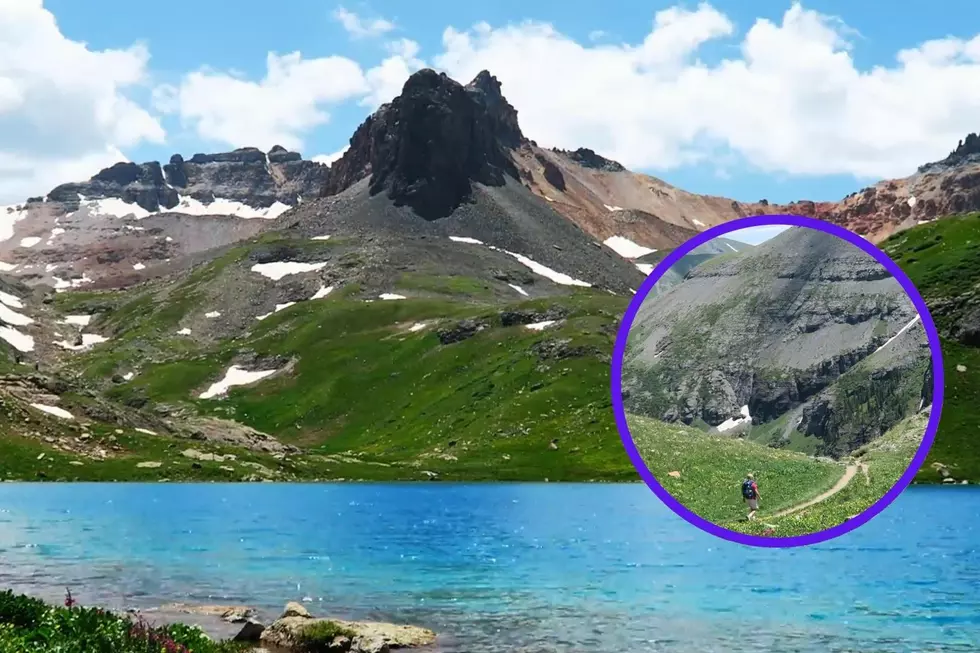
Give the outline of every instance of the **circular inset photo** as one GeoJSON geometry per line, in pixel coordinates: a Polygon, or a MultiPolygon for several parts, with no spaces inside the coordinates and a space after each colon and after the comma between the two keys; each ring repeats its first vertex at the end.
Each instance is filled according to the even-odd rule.
{"type": "Polygon", "coordinates": [[[883,509],[908,485],[927,454],[938,424],[942,405],[943,373],[938,334],[923,300],[902,270],[870,242],[838,226],[801,216],[763,216],[733,221],[710,229],[661,257],[631,303],[621,326],[613,359],[613,404],[624,445],[640,475],[670,508],[698,527],[729,540],[757,546],[796,546],[824,541],[859,527],[883,509]]]}

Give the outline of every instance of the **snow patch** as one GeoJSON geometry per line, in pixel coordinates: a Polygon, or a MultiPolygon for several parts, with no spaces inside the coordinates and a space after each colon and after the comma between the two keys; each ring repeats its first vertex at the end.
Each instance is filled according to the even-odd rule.
{"type": "Polygon", "coordinates": [[[325,266],[327,262],[317,263],[289,262],[273,262],[252,265],[251,270],[275,281],[277,281],[288,275],[304,273],[319,270],[325,266]]]}
{"type": "Polygon", "coordinates": [[[14,295],[1,291],[0,292],[0,302],[9,306],[13,308],[23,308],[23,304],[21,299],[14,295]]]}
{"type": "Polygon", "coordinates": [[[0,303],[0,321],[12,326],[24,326],[34,323],[33,319],[27,316],[17,312],[8,307],[5,303],[0,303]]]}
{"type": "Polygon", "coordinates": [[[53,228],[50,235],[50,238],[53,238],[57,236],[65,233],[65,229],[58,227],[60,228],[53,228]]]}
{"type": "Polygon", "coordinates": [[[75,419],[74,416],[69,412],[59,407],[46,405],[37,403],[31,403],[30,406],[42,412],[64,419],[69,420],[75,419]]]}
{"type": "Polygon", "coordinates": [[[191,335],[192,332],[191,329],[185,327],[185,328],[180,329],[177,333],[179,334],[177,335],[191,335]]]}
{"type": "Polygon", "coordinates": [[[316,236],[312,237],[312,240],[323,241],[331,239],[331,235],[322,235],[320,236],[316,236]]]}
{"type": "Polygon", "coordinates": [[[29,352],[34,350],[34,340],[32,336],[22,333],[14,328],[6,326],[0,326],[0,338],[9,344],[17,350],[21,352],[29,352]]]}
{"type": "Polygon", "coordinates": [[[55,281],[55,290],[59,292],[72,288],[78,287],[82,285],[92,283],[92,279],[88,277],[84,272],[81,278],[74,278],[69,281],[58,277],[52,277],[55,281]]]}
{"type": "Polygon", "coordinates": [[[16,223],[27,217],[28,212],[25,205],[8,205],[6,206],[0,206],[0,241],[6,241],[13,237],[16,223]]]}
{"type": "Polygon", "coordinates": [[[31,248],[43,240],[39,237],[30,237],[21,238],[20,245],[21,247],[31,248]]]}
{"type": "Polygon", "coordinates": [[[549,279],[554,282],[563,285],[569,285],[585,287],[591,287],[590,283],[575,279],[569,276],[551,269],[522,255],[504,250],[491,246],[490,248],[497,251],[501,251],[513,257],[534,272],[549,279]]]}
{"type": "Polygon", "coordinates": [[[199,395],[199,399],[209,399],[226,394],[230,387],[249,385],[259,381],[275,373],[277,370],[249,371],[233,364],[226,372],[224,378],[213,384],[205,391],[199,395]]]}
{"type": "Polygon", "coordinates": [[[612,206],[604,204],[604,206],[607,210],[611,212],[620,211],[625,210],[621,207],[617,206],[612,206]]]}
{"type": "Polygon", "coordinates": [[[379,298],[383,300],[403,300],[408,298],[398,294],[389,293],[385,293],[380,295],[379,294],[379,298]]]}
{"type": "Polygon", "coordinates": [[[525,325],[525,327],[531,330],[540,331],[556,323],[556,320],[551,320],[535,323],[525,325]]]}
{"type": "Polygon", "coordinates": [[[84,327],[88,326],[92,318],[92,315],[67,315],[63,321],[63,323],[68,324],[72,324],[84,327]]]}
{"type": "Polygon", "coordinates": [[[165,239],[166,242],[172,242],[173,240],[173,238],[169,236],[168,235],[165,239]]]}
{"type": "Polygon", "coordinates": [[[321,286],[316,292],[310,299],[315,300],[323,298],[330,294],[334,288],[333,286],[326,287],[321,285],[321,286]]]}
{"type": "Polygon", "coordinates": [[[146,266],[143,264],[138,262],[132,266],[134,270],[138,270],[137,271],[145,269],[146,266]]]}
{"type": "Polygon", "coordinates": [[[258,320],[263,320],[268,317],[295,304],[297,302],[285,302],[287,303],[277,304],[272,312],[260,315],[255,318],[258,320]]]}
{"type": "Polygon", "coordinates": [[[912,326],[920,319],[920,315],[916,315],[909,323],[904,326],[892,337],[872,353],[878,353],[896,339],[903,333],[912,326]]]}
{"type": "Polygon", "coordinates": [[[656,266],[650,264],[642,263],[638,263],[634,265],[636,265],[637,269],[645,275],[650,275],[656,266]]]}
{"type": "Polygon", "coordinates": [[[544,196],[547,201],[553,203],[555,200],[547,196],[544,196]]]}
{"type": "Polygon", "coordinates": [[[908,207],[913,208],[916,204],[917,200],[915,196],[910,196],[907,201],[908,207]]]}
{"type": "Polygon", "coordinates": [[[59,264],[51,263],[50,263],[45,266],[45,271],[49,273],[53,271],[59,267],[59,264]]]}
{"type": "Polygon", "coordinates": [[[205,314],[206,319],[207,318],[216,318],[221,316],[221,313],[217,311],[212,311],[205,314]]]}
{"type": "Polygon", "coordinates": [[[656,249],[652,249],[639,245],[632,241],[624,237],[618,236],[612,236],[602,243],[624,258],[629,259],[635,259],[656,252],[656,249]]]}
{"type": "MultiPolygon", "coordinates": [[[[129,203],[117,198],[108,198],[96,200],[85,200],[83,195],[79,195],[80,201],[80,210],[86,209],[90,215],[121,218],[132,217],[139,220],[148,217],[151,213],[137,204],[133,203],[129,203]]],[[[67,216],[70,217],[75,214],[72,213],[67,216]]]]}
{"type": "Polygon", "coordinates": [[[421,323],[416,323],[412,325],[409,329],[410,332],[416,332],[421,330],[425,328],[427,324],[419,322],[421,323]]]}
{"type": "Polygon", "coordinates": [[[179,204],[175,208],[166,210],[170,212],[178,212],[193,215],[203,216],[210,215],[228,215],[248,219],[256,218],[263,219],[275,219],[292,207],[277,201],[268,208],[255,208],[237,201],[220,198],[215,198],[213,202],[205,204],[191,197],[180,196],[179,204]]]}
{"type": "Polygon", "coordinates": [[[693,219],[692,222],[696,225],[703,228],[703,227],[707,226],[705,224],[698,220],[697,219],[693,219]]]}
{"type": "Polygon", "coordinates": [[[508,284],[509,286],[520,294],[526,297],[529,297],[529,294],[521,287],[517,285],[513,284],[508,284]]]}
{"type": "Polygon", "coordinates": [[[135,431],[143,434],[150,435],[155,435],[157,434],[153,431],[147,429],[141,428],[134,428],[135,431]]]}
{"type": "Polygon", "coordinates": [[[473,238],[468,237],[464,237],[450,236],[449,239],[455,242],[481,245],[485,244],[481,241],[473,238]]]}
{"type": "Polygon", "coordinates": [[[716,427],[719,432],[726,432],[736,427],[747,423],[751,424],[752,419],[747,405],[743,405],[740,410],[740,417],[735,418],[731,418],[723,422],[716,427]]]}
{"type": "Polygon", "coordinates": [[[108,341],[108,338],[95,334],[81,334],[82,344],[76,345],[73,343],[65,340],[54,342],[54,344],[59,346],[66,350],[77,351],[87,350],[95,345],[108,341]]]}
{"type": "Polygon", "coordinates": [[[123,379],[127,381],[131,380],[134,378],[135,374],[132,372],[127,372],[127,373],[123,375],[123,379]]]}
{"type": "MultiPolygon", "coordinates": [[[[13,264],[9,264],[4,262],[0,262],[0,272],[9,272],[15,270],[18,266],[13,264]]],[[[0,225],[0,228],[2,228],[2,225],[0,225]]],[[[0,240],[4,240],[1,237],[0,240]]]]}

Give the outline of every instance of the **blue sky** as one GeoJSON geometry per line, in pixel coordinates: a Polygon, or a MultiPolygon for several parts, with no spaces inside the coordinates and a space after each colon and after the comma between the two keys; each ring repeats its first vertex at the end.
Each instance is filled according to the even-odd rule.
{"type": "MultiPolygon", "coordinates": [[[[161,84],[179,87],[189,73],[205,68],[259,82],[266,74],[266,54],[300,52],[303,59],[337,56],[349,58],[366,70],[388,58],[391,41],[408,38],[419,46],[416,57],[429,64],[447,49],[442,39],[447,26],[463,32],[484,21],[497,31],[529,21],[550,24],[558,34],[587,48],[641,44],[652,28],[655,13],[676,6],[666,2],[523,1],[501,0],[491,3],[430,2],[410,5],[392,0],[338,5],[318,0],[293,0],[278,4],[258,0],[218,1],[169,0],[163,4],[113,0],[47,0],[43,7],[54,14],[64,38],[85,43],[89,50],[126,49],[139,41],[150,51],[145,80],[124,89],[124,95],[160,118],[167,135],[164,142],[140,141],[120,148],[132,160],[166,159],[170,154],[231,149],[228,139],[210,138],[185,115],[163,115],[152,109],[151,90],[161,84]],[[366,20],[382,18],[394,24],[394,28],[373,37],[353,38],[333,14],[340,6],[366,20]]],[[[841,126],[855,136],[826,137],[827,127],[813,128],[804,103],[847,103],[863,88],[840,73],[839,88],[809,99],[800,89],[786,90],[793,106],[776,110],[765,148],[754,148],[750,134],[764,127],[772,105],[737,109],[746,115],[713,129],[730,98],[736,104],[739,87],[718,85],[699,105],[709,111],[684,139],[671,135],[686,130],[677,114],[690,113],[681,102],[672,114],[667,107],[673,100],[666,91],[635,100],[641,104],[604,126],[600,115],[543,136],[564,148],[610,141],[622,152],[635,152],[641,164],[630,166],[690,191],[749,201],[835,200],[885,176],[913,173],[915,164],[946,155],[971,122],[957,111],[947,118],[937,109],[910,111],[901,96],[876,119],[863,115],[841,126]],[[701,141],[713,143],[687,164],[677,150],[701,141]],[[901,137],[893,152],[878,142],[891,138],[884,125],[892,121],[901,137]],[[877,126],[885,136],[850,146],[877,126]],[[664,114],[653,118],[640,116],[645,105],[664,114]],[[610,136],[625,120],[637,121],[622,133],[610,136]],[[651,142],[662,143],[641,151],[649,131],[651,142]],[[808,155],[827,163],[808,163],[808,155]],[[812,130],[812,153],[806,140],[812,130]]],[[[980,3],[966,0],[936,0],[929,3],[891,2],[886,8],[876,2],[806,1],[804,10],[843,20],[841,31],[851,43],[847,55],[856,71],[895,66],[896,53],[931,39],[972,39],[980,28],[980,3]]],[[[791,6],[791,2],[728,0],[710,3],[734,28],[729,36],[707,39],[685,63],[716,67],[725,59],[745,59],[740,47],[750,27],[762,18],[779,26],[791,6]]],[[[372,108],[354,99],[327,105],[328,121],[297,132],[305,156],[337,152],[372,108]]],[[[549,121],[531,107],[534,80],[514,80],[520,69],[503,60],[498,75],[519,113],[548,131],[549,121]],[[513,99],[507,88],[519,89],[524,105],[513,99]]],[[[561,74],[561,79],[540,78],[539,95],[553,95],[554,84],[583,86],[576,97],[588,97],[590,79],[600,79],[595,69],[592,77],[561,74]]],[[[897,80],[890,96],[932,94],[946,91],[910,91],[911,81],[897,80]]],[[[950,100],[950,107],[972,107],[977,100],[965,91],[950,100]]],[[[976,70],[960,67],[946,90],[976,70]]],[[[610,96],[610,108],[633,100],[610,96]]],[[[263,108],[242,103],[241,112],[260,112],[263,108]]],[[[835,73],[834,63],[827,57],[827,80],[835,73]]],[[[527,137],[543,139],[522,121],[527,137]]],[[[502,59],[487,48],[486,60],[502,59]]],[[[696,12],[696,3],[677,5],[696,12]]],[[[574,106],[563,107],[569,115],[579,110],[574,106]]],[[[781,71],[787,81],[799,76],[781,71]]],[[[759,83],[771,93],[774,84],[759,83]]],[[[787,61],[800,54],[787,51],[787,61]]],[[[560,118],[561,109],[547,109],[560,118]]],[[[775,91],[775,105],[783,102],[775,91]]]]}

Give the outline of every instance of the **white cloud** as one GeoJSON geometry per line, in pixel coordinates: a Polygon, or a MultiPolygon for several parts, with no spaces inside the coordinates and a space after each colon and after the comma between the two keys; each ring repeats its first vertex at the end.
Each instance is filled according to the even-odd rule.
{"type": "Polygon", "coordinates": [[[92,51],[86,44],[68,39],[62,34],[53,15],[43,7],[40,0],[0,0],[0,203],[22,201],[27,195],[43,195],[57,183],[87,178],[104,166],[122,159],[119,149],[145,142],[164,142],[165,133],[157,119],[126,96],[125,91],[145,83],[149,53],[143,45],[135,44],[126,49],[92,51]]]}
{"type": "Polygon", "coordinates": [[[739,36],[739,55],[709,64],[697,59],[703,44],[735,37],[733,22],[711,6],[703,4],[692,10],[670,8],[656,14],[651,32],[637,45],[583,45],[539,22],[493,28],[483,23],[463,32],[449,27],[443,36],[444,52],[434,59],[436,66],[464,82],[486,67],[502,81],[507,98],[518,108],[523,130],[544,146],[590,147],[633,168],[663,169],[730,153],[765,171],[799,174],[849,174],[865,177],[888,177],[910,174],[918,164],[944,156],[967,132],[976,130],[975,117],[980,111],[980,35],[970,40],[947,38],[924,43],[898,53],[893,64],[859,71],[850,54],[853,31],[837,19],[792,4],[779,23],[760,18],[739,36]]]}
{"type": "Polygon", "coordinates": [[[365,20],[356,14],[342,7],[338,7],[333,14],[334,18],[340,23],[350,36],[356,39],[380,36],[395,29],[395,23],[382,18],[378,18],[365,20]]]}
{"type": "Polygon", "coordinates": [[[312,157],[312,161],[326,165],[330,165],[341,158],[346,153],[349,148],[349,145],[344,147],[340,150],[330,154],[323,155],[319,155],[312,157]]]}
{"type": "Polygon", "coordinates": [[[425,62],[418,57],[419,51],[419,44],[408,39],[403,39],[387,44],[387,48],[391,54],[377,66],[369,70],[366,74],[371,91],[360,103],[372,110],[385,103],[390,101],[399,95],[406,80],[413,73],[425,67],[425,62]]]}
{"type": "Polygon", "coordinates": [[[398,95],[407,77],[425,65],[418,57],[419,47],[415,41],[402,39],[386,44],[390,55],[375,67],[365,70],[354,60],[339,55],[305,60],[300,52],[283,55],[267,54],[267,72],[263,80],[255,81],[235,73],[204,69],[186,75],[178,87],[162,86],[154,90],[154,105],[162,112],[179,114],[184,124],[191,126],[200,138],[236,147],[253,146],[267,150],[276,144],[295,150],[302,150],[304,135],[330,120],[329,107],[356,99],[361,105],[373,110],[398,95]]]}
{"type": "Polygon", "coordinates": [[[338,56],[304,59],[299,51],[285,55],[267,54],[267,73],[261,81],[253,81],[232,73],[204,69],[188,74],[177,88],[162,87],[154,94],[159,109],[178,112],[185,124],[191,125],[202,139],[221,142],[234,146],[254,146],[267,150],[277,143],[289,149],[301,149],[303,133],[329,121],[328,106],[368,94],[373,90],[359,64],[351,59],[338,56]]]}

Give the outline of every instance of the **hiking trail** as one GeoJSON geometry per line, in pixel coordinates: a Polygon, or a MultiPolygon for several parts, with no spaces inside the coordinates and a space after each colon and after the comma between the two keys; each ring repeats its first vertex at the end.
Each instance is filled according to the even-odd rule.
{"type": "Polygon", "coordinates": [[[782,517],[799,511],[824,501],[844,489],[854,477],[860,468],[867,478],[867,464],[863,463],[853,463],[847,466],[843,475],[832,488],[813,498],[807,501],[766,516],[770,519],[782,517]]]}

